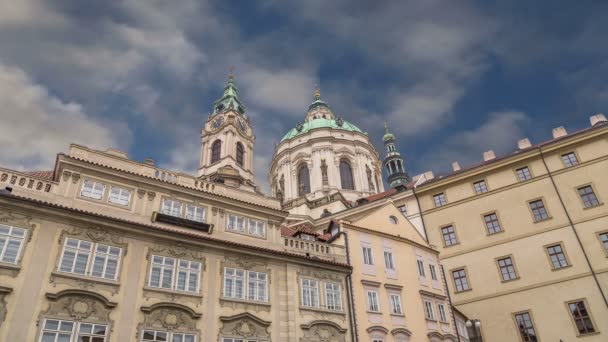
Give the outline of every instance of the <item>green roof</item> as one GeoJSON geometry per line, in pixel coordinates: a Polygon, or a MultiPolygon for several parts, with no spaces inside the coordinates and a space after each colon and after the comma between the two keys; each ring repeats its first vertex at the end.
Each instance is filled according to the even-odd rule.
{"type": "Polygon", "coordinates": [[[302,124],[302,128],[299,132],[295,127],[291,129],[282,137],[281,142],[291,139],[299,135],[304,134],[312,130],[320,128],[329,128],[353,132],[356,132],[367,135],[367,134],[350,122],[344,121],[343,122],[342,126],[339,126],[334,119],[317,118],[302,124]]]}

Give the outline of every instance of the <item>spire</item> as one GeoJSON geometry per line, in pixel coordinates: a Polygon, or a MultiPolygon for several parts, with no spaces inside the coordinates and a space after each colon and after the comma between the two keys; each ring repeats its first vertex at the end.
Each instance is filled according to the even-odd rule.
{"type": "Polygon", "coordinates": [[[315,84],[314,97],[313,102],[309,105],[308,110],[306,121],[309,121],[313,119],[320,118],[333,119],[334,115],[326,102],[324,102],[321,98],[320,90],[318,84],[315,84]]]}
{"type": "Polygon", "coordinates": [[[314,100],[317,101],[321,100],[320,90],[318,84],[315,84],[314,100]]]}
{"type": "Polygon", "coordinates": [[[395,138],[393,134],[389,132],[388,125],[385,121],[384,125],[385,133],[383,137],[383,140],[385,143],[391,140],[394,141],[395,138]]]}
{"type": "Polygon", "coordinates": [[[386,150],[386,156],[383,163],[387,171],[388,176],[387,180],[391,187],[405,186],[409,181],[409,177],[405,169],[405,165],[404,160],[397,149],[396,150],[395,138],[393,134],[389,132],[388,125],[385,121],[384,126],[385,132],[383,139],[386,150]]]}
{"type": "Polygon", "coordinates": [[[238,89],[235,84],[234,79],[234,67],[231,67],[227,84],[224,88],[223,94],[221,98],[214,102],[212,115],[214,115],[231,109],[243,115],[245,111],[245,106],[241,103],[238,97],[238,89]]]}

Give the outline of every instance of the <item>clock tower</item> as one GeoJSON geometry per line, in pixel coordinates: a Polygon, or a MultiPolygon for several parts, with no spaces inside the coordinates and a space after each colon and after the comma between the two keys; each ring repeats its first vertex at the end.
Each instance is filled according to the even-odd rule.
{"type": "Polygon", "coordinates": [[[198,177],[207,181],[222,183],[229,186],[249,191],[256,191],[253,170],[253,149],[255,138],[253,134],[249,119],[245,113],[245,107],[238,97],[237,88],[234,82],[234,76],[231,72],[223,93],[222,97],[213,103],[213,108],[201,132],[200,162],[198,172],[198,177]]]}

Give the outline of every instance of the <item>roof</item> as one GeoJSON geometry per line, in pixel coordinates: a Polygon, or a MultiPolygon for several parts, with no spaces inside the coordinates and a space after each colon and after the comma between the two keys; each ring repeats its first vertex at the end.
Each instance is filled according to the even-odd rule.
{"type": "Polygon", "coordinates": [[[331,237],[330,233],[325,234],[321,234],[314,230],[310,225],[306,224],[302,224],[295,227],[281,226],[281,236],[286,237],[294,237],[302,233],[308,234],[314,236],[318,239],[325,242],[331,237]]]}
{"type": "Polygon", "coordinates": [[[281,142],[291,139],[299,135],[304,134],[314,129],[327,128],[346,131],[355,132],[368,135],[356,126],[348,121],[342,120],[342,125],[338,125],[337,121],[334,119],[318,118],[302,123],[302,128],[299,132],[297,128],[292,128],[285,134],[281,140],[281,142]]]}
{"type": "Polygon", "coordinates": [[[21,172],[24,174],[31,177],[50,181],[53,180],[54,175],[54,171],[50,170],[52,171],[27,171],[21,172]]]}
{"type": "Polygon", "coordinates": [[[365,199],[370,202],[388,197],[392,195],[397,192],[397,190],[393,188],[383,192],[372,195],[369,196],[364,198],[365,199]]]}
{"type": "Polygon", "coordinates": [[[152,229],[158,231],[167,232],[172,234],[179,235],[214,243],[228,245],[258,251],[277,254],[305,260],[309,262],[313,260],[316,262],[328,264],[336,266],[345,267],[351,269],[350,265],[329,260],[318,259],[314,259],[299,254],[261,247],[250,244],[235,242],[216,238],[206,235],[199,234],[192,232],[188,232],[163,226],[147,224],[142,223],[80,209],[52,203],[46,201],[24,197],[5,192],[0,192],[0,198],[4,198],[17,200],[38,206],[43,205],[52,208],[95,217],[137,226],[148,229],[152,229]]]}

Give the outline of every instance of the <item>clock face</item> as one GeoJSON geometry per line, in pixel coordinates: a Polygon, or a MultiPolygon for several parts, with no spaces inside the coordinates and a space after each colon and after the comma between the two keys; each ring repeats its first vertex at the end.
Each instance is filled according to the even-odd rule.
{"type": "Polygon", "coordinates": [[[218,128],[223,124],[224,120],[223,116],[219,116],[211,122],[211,125],[213,129],[217,129],[218,128]]]}
{"type": "Polygon", "coordinates": [[[244,121],[243,120],[239,120],[238,122],[238,126],[239,130],[243,133],[246,133],[247,129],[247,127],[244,121]]]}

